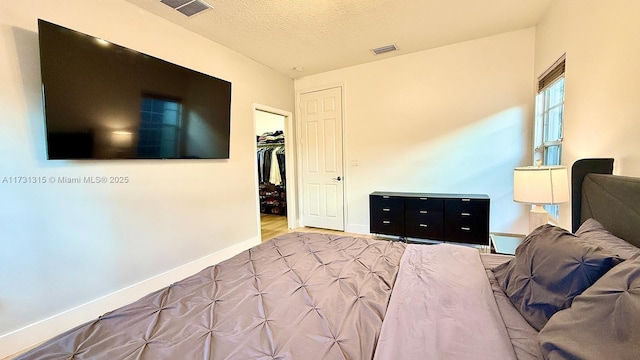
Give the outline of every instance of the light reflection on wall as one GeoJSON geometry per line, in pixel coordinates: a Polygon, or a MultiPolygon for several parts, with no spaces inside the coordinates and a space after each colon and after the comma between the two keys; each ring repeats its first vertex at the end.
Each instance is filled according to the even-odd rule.
{"type": "Polygon", "coordinates": [[[526,148],[531,132],[524,109],[520,107],[513,107],[479,120],[438,137],[432,138],[425,134],[425,141],[405,148],[402,153],[392,154],[396,158],[402,158],[401,162],[385,162],[392,165],[385,170],[384,188],[396,191],[444,193],[480,193],[489,195],[491,202],[490,228],[517,232],[524,224],[518,223],[522,214],[528,210],[524,205],[513,203],[513,167],[525,165],[522,161],[530,158],[530,150],[526,148]],[[415,170],[408,177],[405,170],[409,163],[415,170]]]}

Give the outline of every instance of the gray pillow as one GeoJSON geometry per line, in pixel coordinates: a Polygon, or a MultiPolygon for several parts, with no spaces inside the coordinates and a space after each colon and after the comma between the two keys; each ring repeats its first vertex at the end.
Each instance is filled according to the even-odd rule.
{"type": "Polygon", "coordinates": [[[640,358],[640,260],[636,258],[628,260],[612,269],[582,294],[575,298],[570,308],[560,311],[553,316],[539,334],[539,340],[545,359],[635,359],[640,358]]]}
{"type": "Polygon", "coordinates": [[[526,320],[537,330],[541,329],[552,315],[558,311],[569,307],[574,297],[580,294],[611,268],[622,261],[619,257],[600,248],[581,241],[574,235],[561,228],[550,225],[543,225],[531,232],[517,249],[513,259],[493,269],[495,276],[512,303],[526,320]]]}
{"type": "Polygon", "coordinates": [[[592,218],[585,221],[575,233],[579,238],[591,244],[598,246],[619,256],[624,259],[628,259],[632,257],[640,254],[640,249],[624,240],[617,237],[604,228],[604,226],[592,218]]]}

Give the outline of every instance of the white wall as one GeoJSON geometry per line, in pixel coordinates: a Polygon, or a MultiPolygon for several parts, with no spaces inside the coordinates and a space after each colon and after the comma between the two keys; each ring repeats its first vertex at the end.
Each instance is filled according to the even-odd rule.
{"type": "Polygon", "coordinates": [[[491,197],[491,231],[525,233],[527,228],[526,207],[512,201],[513,167],[530,164],[530,152],[534,91],[533,65],[535,28],[522,30],[393,58],[298,79],[295,83],[297,93],[327,85],[344,84],[344,112],[345,178],[347,210],[347,231],[367,233],[369,229],[368,194],[374,191],[394,191],[458,193],[485,193],[491,197]]]}
{"type": "MultiPolygon", "coordinates": [[[[535,76],[539,75],[566,51],[566,64],[563,163],[569,166],[577,159],[595,157],[615,157],[614,173],[631,176],[640,176],[640,148],[638,144],[640,125],[640,67],[637,62],[640,57],[640,2],[633,0],[614,0],[608,1],[586,0],[555,0],[536,29],[535,76]]],[[[561,207],[561,224],[570,228],[570,210],[568,204],[561,207]]]]}
{"type": "MultiPolygon", "coordinates": [[[[81,0],[0,1],[0,161],[0,341],[3,335],[205,256],[247,241],[259,241],[256,203],[253,102],[289,111],[293,110],[294,92],[293,81],[247,58],[144,11],[123,0],[85,1],[81,0]],[[37,18],[42,18],[232,82],[231,150],[229,160],[159,161],[47,161],[40,86],[37,27],[37,18]],[[3,183],[3,178],[15,176],[59,177],[92,176],[129,176],[128,184],[19,184],[3,183]]],[[[101,313],[86,315],[91,319],[101,313]]]]}
{"type": "Polygon", "coordinates": [[[255,131],[256,135],[261,135],[267,132],[284,131],[285,127],[285,120],[284,116],[263,111],[257,110],[255,114],[255,124],[256,122],[255,131]]]}

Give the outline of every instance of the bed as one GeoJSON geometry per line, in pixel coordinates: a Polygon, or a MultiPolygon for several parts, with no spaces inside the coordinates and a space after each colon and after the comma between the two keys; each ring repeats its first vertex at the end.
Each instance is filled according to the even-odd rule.
{"type": "Polygon", "coordinates": [[[542,225],[526,237],[514,256],[481,253],[474,248],[449,244],[422,245],[374,239],[312,233],[290,233],[271,240],[64,333],[17,357],[21,359],[418,359],[637,359],[640,355],[640,295],[640,179],[611,175],[613,159],[588,159],[577,162],[573,169],[573,214],[579,214],[571,232],[551,225],[542,225]]]}

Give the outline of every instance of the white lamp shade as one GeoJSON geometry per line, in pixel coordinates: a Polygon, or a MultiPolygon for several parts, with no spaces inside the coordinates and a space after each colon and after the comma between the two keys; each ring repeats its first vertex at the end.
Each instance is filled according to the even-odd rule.
{"type": "Polygon", "coordinates": [[[569,195],[568,174],[566,166],[530,166],[528,167],[518,167],[514,169],[514,201],[523,203],[538,204],[557,204],[569,201],[569,195]]]}

